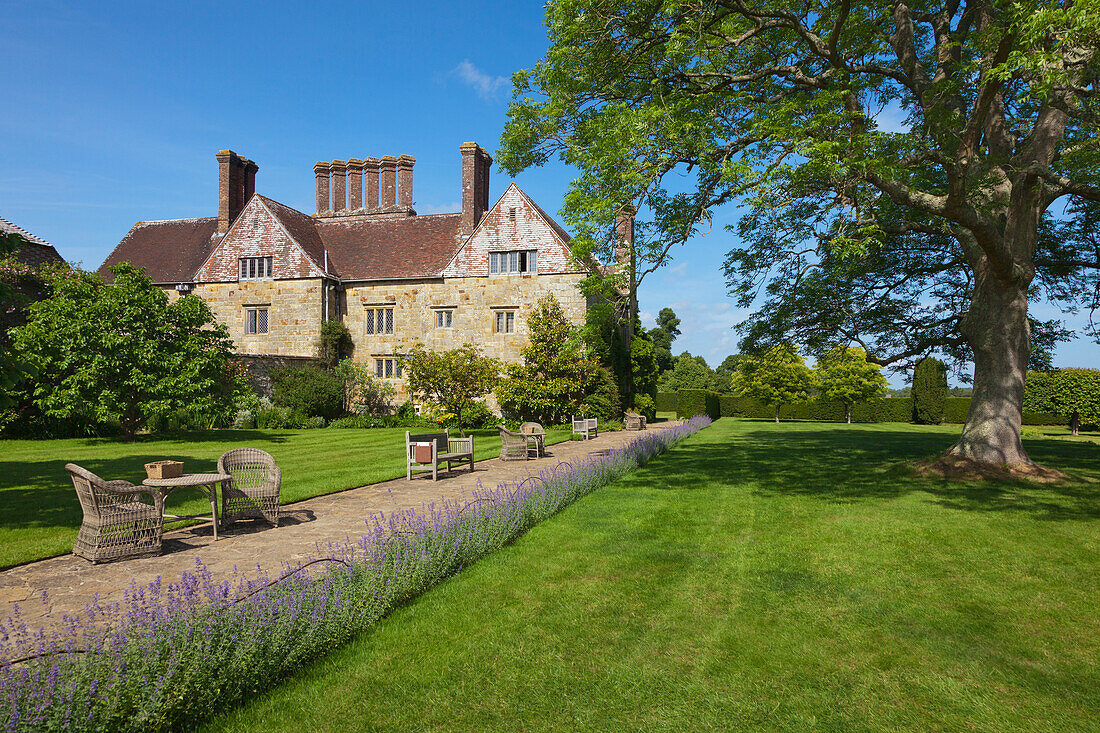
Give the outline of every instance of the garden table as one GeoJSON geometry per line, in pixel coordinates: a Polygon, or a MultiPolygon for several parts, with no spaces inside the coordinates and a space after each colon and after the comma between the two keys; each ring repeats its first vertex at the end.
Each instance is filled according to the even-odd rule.
{"type": "MultiPolygon", "coordinates": [[[[223,493],[225,489],[224,485],[232,480],[232,476],[222,473],[198,473],[185,475],[175,478],[145,479],[142,485],[159,489],[163,500],[176,490],[182,488],[196,488],[205,494],[210,501],[214,541],[217,541],[218,520],[217,511],[217,486],[223,483],[223,493]]],[[[164,519],[180,520],[205,518],[205,514],[195,515],[175,515],[163,514],[164,519]]]]}

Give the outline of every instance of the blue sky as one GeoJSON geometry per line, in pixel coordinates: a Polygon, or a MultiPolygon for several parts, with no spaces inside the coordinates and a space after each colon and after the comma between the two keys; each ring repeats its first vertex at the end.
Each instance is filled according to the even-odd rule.
{"type": "MultiPolygon", "coordinates": [[[[257,191],[306,212],[314,211],[314,161],[407,153],[416,157],[414,201],[421,214],[460,208],[460,143],[472,139],[494,152],[505,120],[512,71],[534,65],[548,46],[539,5],[519,3],[213,3],[4,1],[0,10],[0,215],[52,242],[66,258],[95,269],[135,221],[215,215],[217,207],[217,149],[229,148],[258,162],[257,191]]],[[[713,230],[677,251],[673,265],[646,280],[639,302],[648,326],[659,308],[671,305],[683,321],[675,349],[704,355],[713,366],[737,348],[735,325],[742,315],[726,297],[720,265],[736,239],[719,225],[733,220],[733,212],[723,212],[713,230]]],[[[515,181],[548,211],[557,212],[572,173],[556,164],[522,173],[515,181]]],[[[1057,362],[1063,366],[1100,364],[1100,346],[1084,340],[1060,347],[1057,362]]],[[[494,170],[490,187],[494,201],[510,180],[494,170]]]]}

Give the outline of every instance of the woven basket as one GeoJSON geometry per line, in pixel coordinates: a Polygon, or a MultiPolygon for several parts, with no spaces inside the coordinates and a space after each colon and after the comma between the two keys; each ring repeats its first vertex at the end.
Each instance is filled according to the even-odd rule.
{"type": "Polygon", "coordinates": [[[183,466],[182,462],[168,460],[145,463],[145,468],[149,479],[160,479],[181,477],[183,472],[182,470],[183,466]]]}

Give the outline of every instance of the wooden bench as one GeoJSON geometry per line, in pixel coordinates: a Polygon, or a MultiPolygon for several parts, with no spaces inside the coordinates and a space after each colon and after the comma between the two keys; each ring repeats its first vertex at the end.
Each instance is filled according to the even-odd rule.
{"type": "Polygon", "coordinates": [[[473,437],[453,438],[449,437],[449,430],[439,433],[431,433],[414,435],[406,431],[407,480],[411,480],[412,473],[431,471],[433,480],[437,480],[440,465],[446,463],[448,471],[453,469],[451,464],[469,462],[470,472],[474,472],[474,458],[473,437]]]}
{"type": "Polygon", "coordinates": [[[645,415],[633,412],[627,412],[624,416],[624,428],[628,431],[638,431],[646,429],[646,419],[645,415]]]}
{"type": "Polygon", "coordinates": [[[594,436],[598,436],[597,418],[579,418],[575,416],[572,419],[573,435],[583,435],[586,440],[594,436]]]}

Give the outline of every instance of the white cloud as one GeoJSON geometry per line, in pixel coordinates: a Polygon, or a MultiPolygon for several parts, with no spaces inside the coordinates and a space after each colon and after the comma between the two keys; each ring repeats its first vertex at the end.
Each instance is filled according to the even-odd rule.
{"type": "Polygon", "coordinates": [[[501,91],[509,82],[508,78],[503,76],[493,76],[482,71],[468,60],[464,60],[455,67],[452,73],[456,74],[465,83],[475,89],[479,97],[487,101],[496,99],[501,91]]]}
{"type": "Polygon", "coordinates": [[[438,204],[428,204],[418,207],[418,213],[424,214],[455,213],[461,211],[461,201],[455,201],[453,202],[438,204]]]}

